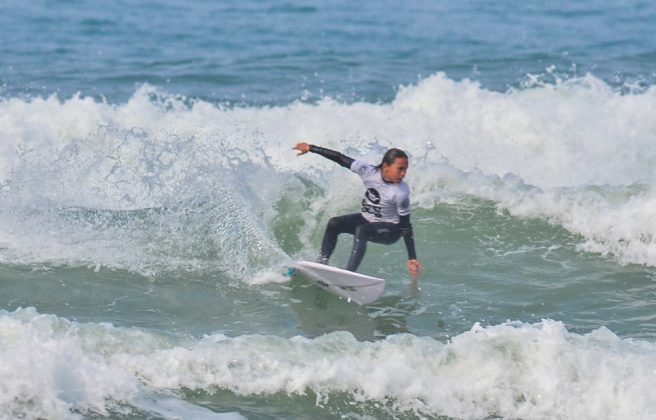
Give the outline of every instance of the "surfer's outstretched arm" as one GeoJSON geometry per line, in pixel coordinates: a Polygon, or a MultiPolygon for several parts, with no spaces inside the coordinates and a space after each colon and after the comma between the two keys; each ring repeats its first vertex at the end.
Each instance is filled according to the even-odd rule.
{"type": "Polygon", "coordinates": [[[405,215],[400,217],[400,221],[399,226],[407,249],[408,255],[407,267],[412,278],[416,280],[419,276],[419,271],[425,267],[417,260],[415,248],[414,238],[412,226],[410,222],[410,215],[405,215]]]}
{"type": "Polygon", "coordinates": [[[299,143],[292,149],[299,150],[298,156],[302,155],[308,152],[316,153],[326,158],[331,160],[348,169],[350,169],[352,162],[353,164],[354,159],[335,151],[325,148],[313,145],[306,143],[299,143]]]}

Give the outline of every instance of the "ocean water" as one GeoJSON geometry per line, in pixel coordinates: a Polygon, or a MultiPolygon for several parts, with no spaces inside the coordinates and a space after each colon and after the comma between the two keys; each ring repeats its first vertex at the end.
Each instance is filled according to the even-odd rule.
{"type": "MultiPolygon", "coordinates": [[[[6,0],[0,6],[0,419],[206,419],[367,419],[400,418],[479,419],[656,419],[656,100],[656,5],[648,1],[396,2],[225,1],[187,0],[93,2],[88,0],[6,0]],[[410,154],[409,182],[418,255],[426,268],[416,284],[406,274],[404,245],[370,245],[359,271],[388,279],[380,301],[363,307],[345,302],[300,278],[291,280],[283,275],[290,260],[316,258],[327,219],[356,209],[363,189],[357,176],[318,155],[295,156],[292,146],[301,139],[377,164],[387,147],[401,147],[410,154]]],[[[332,264],[345,265],[350,249],[350,237],[341,237],[332,264]]]]}

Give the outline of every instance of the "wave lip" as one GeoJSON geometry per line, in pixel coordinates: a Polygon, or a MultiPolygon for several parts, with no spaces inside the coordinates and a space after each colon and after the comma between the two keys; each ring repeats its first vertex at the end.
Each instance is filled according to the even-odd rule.
{"type": "Polygon", "coordinates": [[[532,325],[514,321],[486,328],[478,324],[446,343],[409,334],[394,335],[377,342],[359,342],[348,332],[336,332],[315,339],[252,335],[233,338],[218,334],[198,339],[161,336],[142,330],[114,327],[108,324],[80,324],[50,315],[42,315],[30,308],[0,313],[0,357],[15,362],[1,366],[0,377],[3,391],[0,409],[3,415],[24,415],[28,417],[63,417],[72,412],[107,414],[126,404],[135,405],[146,394],[195,390],[211,393],[221,388],[242,396],[282,394],[295,395],[317,394],[317,404],[327,406],[340,395],[359,404],[379,403],[392,413],[411,412],[460,418],[480,418],[490,416],[509,418],[581,418],[622,419],[648,418],[656,412],[656,403],[650,394],[655,385],[656,360],[653,343],[621,339],[604,327],[582,335],[569,332],[562,323],[548,319],[532,325]]]}

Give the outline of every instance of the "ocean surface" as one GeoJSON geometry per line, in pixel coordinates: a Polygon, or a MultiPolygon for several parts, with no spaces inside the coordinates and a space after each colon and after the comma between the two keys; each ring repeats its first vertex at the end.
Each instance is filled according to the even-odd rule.
{"type": "MultiPolygon", "coordinates": [[[[656,3],[648,1],[349,1],[69,0],[0,1],[0,419],[656,419],[656,20],[656,3]],[[284,277],[290,261],[316,258],[328,218],[357,210],[363,189],[358,176],[315,154],[297,157],[292,148],[300,139],[376,164],[389,146],[408,151],[413,223],[418,255],[425,268],[417,284],[408,277],[404,244],[370,245],[359,271],[388,279],[384,297],[367,307],[345,302],[300,278],[284,277]]],[[[350,251],[351,237],[342,236],[331,264],[344,267],[350,251]]]]}

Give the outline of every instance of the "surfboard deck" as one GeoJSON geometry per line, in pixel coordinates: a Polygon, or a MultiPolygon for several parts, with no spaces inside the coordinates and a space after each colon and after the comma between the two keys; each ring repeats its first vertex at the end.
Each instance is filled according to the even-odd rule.
{"type": "Polygon", "coordinates": [[[385,280],[380,278],[369,276],[314,262],[306,261],[297,261],[289,265],[290,271],[289,275],[293,275],[297,272],[311,280],[324,289],[341,297],[350,302],[354,302],[360,305],[365,305],[376,301],[383,293],[385,286],[385,280]]]}

